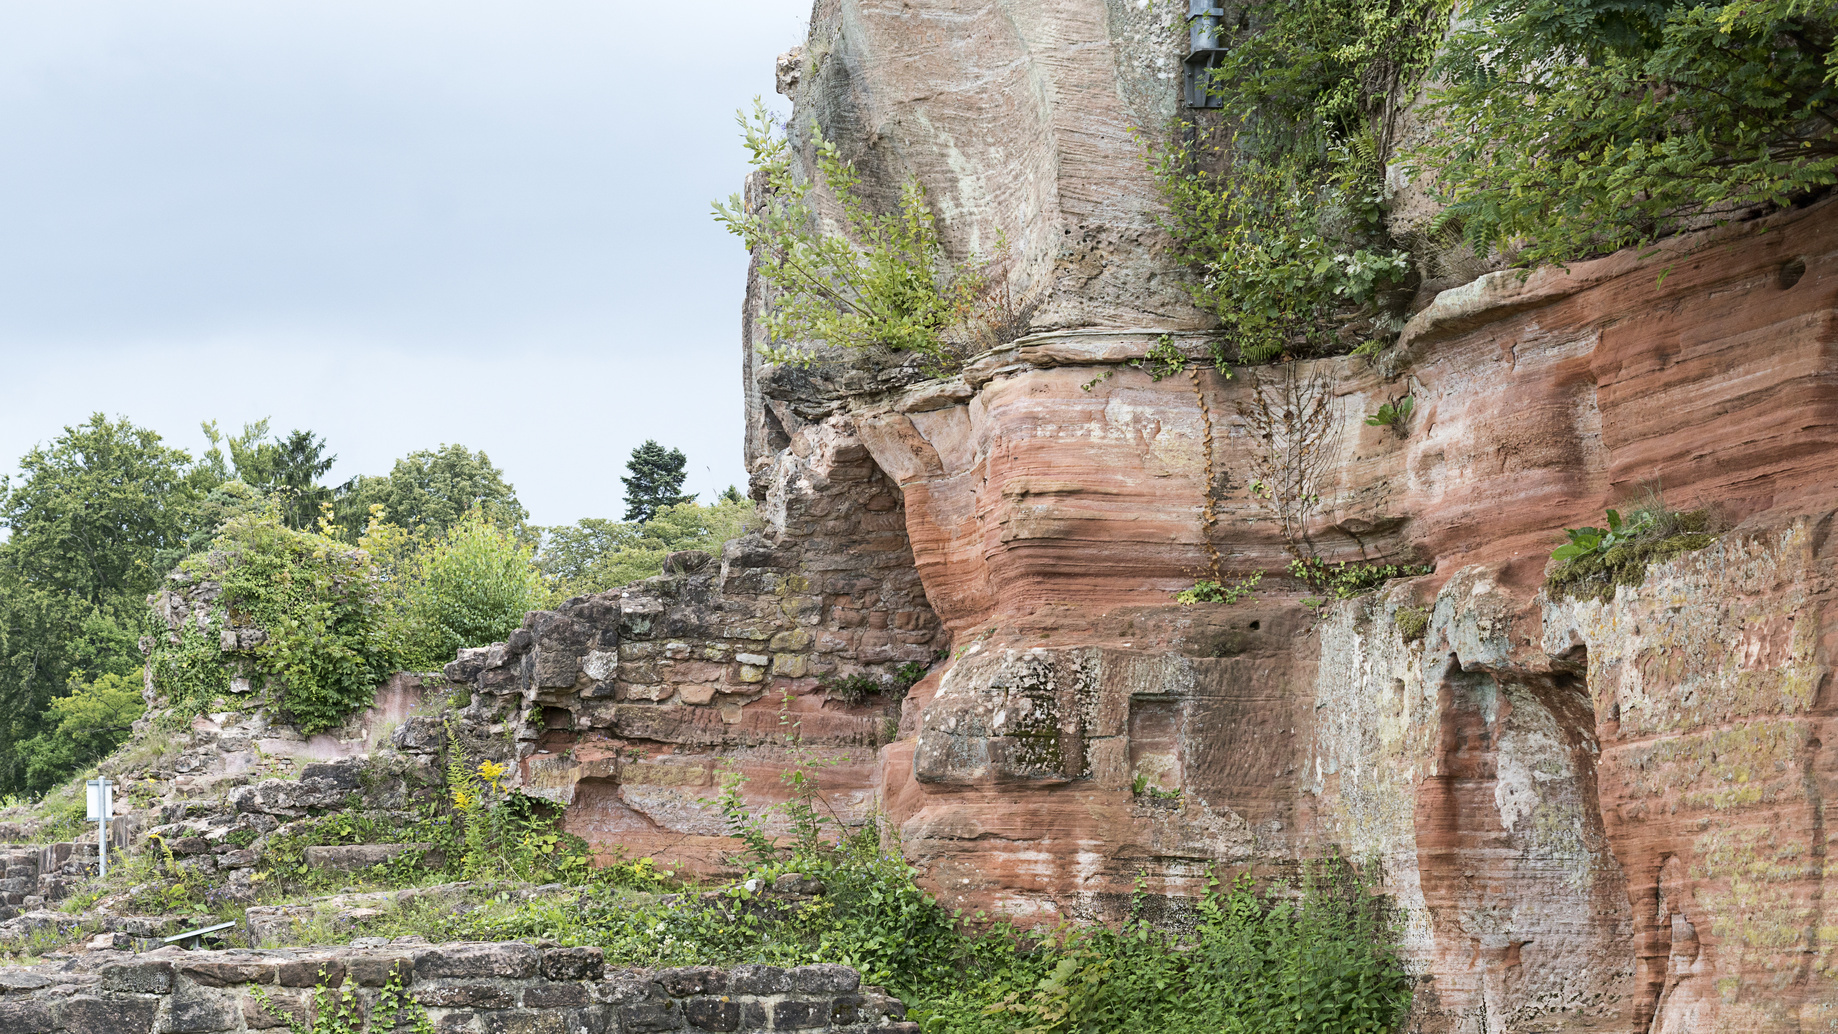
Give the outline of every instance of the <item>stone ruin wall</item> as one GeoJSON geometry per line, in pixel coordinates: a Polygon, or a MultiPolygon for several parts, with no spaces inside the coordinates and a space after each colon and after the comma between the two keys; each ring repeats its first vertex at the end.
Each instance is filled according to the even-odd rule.
{"type": "Polygon", "coordinates": [[[464,652],[446,670],[448,680],[474,689],[465,725],[486,731],[471,752],[516,761],[522,790],[565,807],[564,826],[611,856],[654,856],[703,871],[720,870],[732,848],[718,801],[727,772],[746,778],[742,797],[756,808],[783,798],[780,775],[799,762],[822,769],[828,801],[846,823],[864,822],[875,805],[879,747],[895,737],[901,711],[894,676],[905,665],[931,666],[949,641],[928,603],[908,544],[902,494],[872,461],[845,414],[797,425],[773,465],[754,479],[765,527],[727,544],[719,558],[696,552],[672,554],[664,574],[617,591],[570,600],[555,610],[533,613],[506,643],[464,652]],[[864,674],[885,689],[852,704],[826,691],[825,679],[864,674]]]}
{"type": "Polygon", "coordinates": [[[379,1003],[391,982],[421,1005],[437,1034],[651,1034],[666,1031],[706,1032],[829,1031],[838,1034],[917,1034],[918,1025],[904,1021],[904,1006],[877,987],[862,985],[856,971],[839,965],[691,967],[653,971],[606,969],[599,948],[541,948],[520,942],[431,944],[398,942],[380,946],[279,950],[187,951],[173,947],[132,955],[106,949],[0,975],[0,1029],[10,1034],[224,1034],[287,1029],[289,1022],[310,1022],[308,1008],[318,984],[336,988],[348,979],[358,1024],[380,1020],[379,1003]]]}

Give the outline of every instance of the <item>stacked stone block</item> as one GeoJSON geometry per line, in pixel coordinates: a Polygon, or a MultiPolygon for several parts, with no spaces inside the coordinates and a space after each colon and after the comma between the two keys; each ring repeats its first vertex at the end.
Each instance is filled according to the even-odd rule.
{"type": "Polygon", "coordinates": [[[349,988],[363,1017],[371,1020],[391,983],[423,1010],[439,1034],[645,1034],[665,1031],[714,1032],[812,1031],[917,1034],[918,1026],[904,1021],[904,1005],[878,988],[861,985],[857,971],[838,965],[699,967],[660,970],[607,970],[598,948],[542,948],[518,942],[272,951],[161,951],[115,958],[116,952],[91,952],[66,970],[49,966],[0,974],[0,1029],[12,1034],[215,1034],[286,1029],[290,1020],[306,1023],[316,987],[349,988]]]}

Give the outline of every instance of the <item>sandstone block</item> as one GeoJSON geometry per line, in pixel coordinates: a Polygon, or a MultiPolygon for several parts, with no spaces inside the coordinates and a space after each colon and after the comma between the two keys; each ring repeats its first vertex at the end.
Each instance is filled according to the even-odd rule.
{"type": "Polygon", "coordinates": [[[201,953],[207,957],[176,959],[172,965],[176,974],[208,987],[221,987],[244,984],[271,984],[276,981],[277,967],[275,961],[264,959],[238,959],[213,953],[201,953]]]}
{"type": "Polygon", "coordinates": [[[732,1032],[739,1029],[741,1014],[740,1003],[721,997],[697,997],[684,1003],[684,1015],[690,1026],[699,1030],[721,1032],[732,1032]]]}
{"type": "Polygon", "coordinates": [[[853,968],[835,964],[817,964],[795,967],[786,974],[794,991],[809,994],[856,991],[860,984],[860,976],[853,968]]]}
{"type": "Polygon", "coordinates": [[[532,1013],[517,1011],[491,1011],[479,1014],[480,1026],[486,1034],[571,1034],[565,1014],[558,1012],[532,1013]]]}
{"type": "Polygon", "coordinates": [[[554,1009],[582,1007],[591,1003],[591,997],[585,984],[577,983],[557,983],[530,987],[523,992],[522,1006],[531,1009],[554,1009]]]}
{"type": "MultiPolygon", "coordinates": [[[[170,1000],[164,1025],[166,1034],[213,1034],[234,1029],[241,1021],[240,999],[216,991],[201,989],[191,989],[174,995],[170,1000]]],[[[78,1029],[72,1024],[66,1019],[66,1025],[78,1029]]]]}
{"type": "Polygon", "coordinates": [[[603,950],[593,947],[552,948],[542,952],[541,971],[544,978],[557,981],[600,980],[604,971],[603,950]]]}
{"type": "Polygon", "coordinates": [[[526,979],[536,975],[542,960],[542,953],[533,946],[517,942],[503,942],[487,944],[466,944],[446,946],[421,953],[415,961],[414,971],[417,978],[432,978],[437,977],[526,979]]]}
{"type": "Polygon", "coordinates": [[[643,1000],[652,994],[652,985],[650,980],[629,972],[618,972],[608,976],[594,988],[596,997],[601,1002],[623,1005],[643,1000]]]}
{"type": "Polygon", "coordinates": [[[416,844],[380,844],[313,846],[305,849],[306,863],[313,868],[348,871],[361,869],[392,860],[404,854],[425,855],[434,848],[432,844],[420,843],[416,844]]]}
{"type": "Polygon", "coordinates": [[[291,1021],[305,1026],[309,1019],[309,993],[304,991],[271,989],[266,992],[266,1001],[252,993],[245,993],[240,997],[239,1004],[245,1026],[252,1030],[266,1030],[278,1028],[291,1028],[291,1021]]]}
{"type": "Polygon", "coordinates": [[[622,1034],[653,1034],[657,1032],[682,1029],[687,1025],[683,1013],[674,1001],[661,997],[619,1006],[616,1012],[618,1027],[622,1034]]]}
{"type": "Polygon", "coordinates": [[[418,987],[414,995],[422,1005],[432,1008],[508,1009],[517,1006],[516,995],[513,990],[489,984],[466,984],[435,987],[418,987]]]}
{"type": "Polygon", "coordinates": [[[351,981],[363,987],[383,987],[393,978],[398,979],[400,983],[406,984],[419,975],[416,966],[417,960],[401,956],[367,956],[359,955],[348,958],[345,963],[348,976],[351,981]]]}
{"type": "Polygon", "coordinates": [[[101,986],[104,990],[143,994],[168,994],[173,987],[174,967],[170,961],[149,959],[106,964],[100,971],[101,986]]]}
{"type": "MultiPolygon", "coordinates": [[[[123,999],[79,995],[66,1000],[55,1007],[54,1014],[58,1024],[66,1030],[86,1034],[147,1034],[151,1031],[158,1004],[155,999],[123,999]]],[[[192,1030],[169,1025],[167,1029],[176,1034],[192,1034],[192,1030]]]]}
{"type": "Polygon", "coordinates": [[[0,1029],[12,1034],[48,1034],[57,1028],[50,1003],[38,1001],[10,1002],[0,1001],[0,1029]]]}
{"type": "Polygon", "coordinates": [[[781,994],[791,991],[790,981],[785,968],[753,964],[745,964],[731,968],[728,973],[728,991],[734,994],[763,995],[781,994]]]}
{"type": "Polygon", "coordinates": [[[726,974],[718,968],[705,966],[696,966],[660,970],[654,978],[671,996],[678,997],[723,993],[726,989],[726,974]]]}
{"type": "Polygon", "coordinates": [[[774,1030],[810,1029],[828,1026],[828,1003],[793,1000],[784,1000],[773,1003],[771,1009],[772,1023],[774,1030]]]}

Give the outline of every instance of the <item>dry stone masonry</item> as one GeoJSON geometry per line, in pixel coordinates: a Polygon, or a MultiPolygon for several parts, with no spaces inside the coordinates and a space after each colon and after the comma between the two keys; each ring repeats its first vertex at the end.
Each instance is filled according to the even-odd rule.
{"type": "Polygon", "coordinates": [[[877,987],[862,985],[855,970],[840,965],[692,967],[653,971],[606,969],[599,948],[540,947],[520,942],[442,944],[400,943],[335,949],[191,951],[169,948],[135,955],[105,950],[0,974],[0,1030],[8,1034],[225,1034],[286,1029],[290,1021],[308,1023],[315,991],[325,987],[336,1002],[349,993],[362,1023],[381,1020],[392,988],[408,1009],[404,1021],[421,1009],[439,1034],[648,1034],[667,1031],[720,1032],[812,1031],[839,1034],[917,1034],[918,1025],[904,1021],[904,1005],[877,987]]]}
{"type": "MultiPolygon", "coordinates": [[[[845,418],[801,425],[780,461],[756,482],[765,528],[727,544],[720,558],[689,550],[671,555],[663,574],[617,591],[569,600],[554,611],[534,612],[506,642],[463,652],[445,671],[448,681],[473,691],[463,721],[469,753],[515,762],[522,791],[567,806],[566,827],[602,848],[640,856],[666,850],[673,861],[715,869],[727,841],[716,803],[723,766],[739,766],[751,799],[763,804],[780,791],[778,775],[790,763],[789,737],[835,765],[825,771],[826,786],[844,818],[859,822],[868,815],[877,748],[897,734],[901,667],[932,665],[946,640],[913,563],[901,493],[875,464],[845,418]],[[865,676],[883,692],[850,703],[827,691],[831,679],[865,676]]],[[[407,752],[439,750],[446,731],[432,718],[411,720],[396,733],[396,746],[407,752]]]]}

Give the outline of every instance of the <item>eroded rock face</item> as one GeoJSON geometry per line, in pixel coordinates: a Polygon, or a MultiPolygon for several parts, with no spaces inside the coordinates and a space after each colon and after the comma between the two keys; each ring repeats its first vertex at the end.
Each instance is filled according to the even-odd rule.
{"type": "Polygon", "coordinates": [[[1282,572],[1286,542],[1250,484],[1260,447],[1242,417],[1279,371],[1157,380],[1121,364],[1154,340],[1132,332],[1039,335],[972,362],[955,387],[921,386],[852,407],[863,441],[903,489],[917,567],[960,652],[951,667],[914,691],[900,741],[885,748],[885,795],[906,847],[950,903],[1048,919],[1116,917],[1136,876],[1175,899],[1192,894],[1209,864],[1272,871],[1333,849],[1376,860],[1406,916],[1406,948],[1424,976],[1413,1030],[1799,1030],[1838,1007],[1823,864],[1834,567],[1828,532],[1838,500],[1838,252],[1838,207],[1830,204],[1678,243],[1645,260],[1623,254],[1556,273],[1494,275],[1426,309],[1406,334],[1402,362],[1324,361],[1338,415],[1311,544],[1326,559],[1432,563],[1437,573],[1310,613],[1282,572]],[[1541,585],[1559,529],[1593,523],[1653,481],[1675,508],[1711,507],[1723,530],[1711,547],[1657,565],[1608,604],[1550,599],[1541,585]],[[1227,579],[1267,572],[1256,601],[1173,608],[1166,594],[1209,574],[1201,512],[1210,482],[1219,518],[1211,534],[1227,579]],[[1362,423],[1382,402],[1409,393],[1417,404],[1406,434],[1362,423]],[[1797,256],[1808,272],[1786,289],[1778,271],[1797,256]],[[1398,630],[1403,609],[1422,615],[1422,633],[1398,630]]]}
{"type": "MultiPolygon", "coordinates": [[[[651,855],[703,870],[720,869],[732,846],[718,801],[728,772],[744,778],[743,798],[756,808],[783,798],[782,774],[802,757],[820,771],[830,802],[844,822],[861,823],[872,811],[878,747],[896,734],[900,669],[932,665],[947,640],[925,597],[907,540],[900,493],[870,458],[846,414],[802,424],[774,466],[760,479],[762,530],[728,543],[721,555],[673,553],[662,575],[614,592],[570,600],[555,611],[534,612],[507,642],[461,653],[445,674],[474,690],[463,727],[486,732],[467,747],[473,757],[502,757],[518,767],[513,780],[525,792],[565,806],[565,828],[612,854],[651,855]],[[884,689],[852,703],[829,691],[827,679],[858,677],[884,689]]],[[[396,741],[436,749],[441,730],[405,724],[396,741]]]]}

